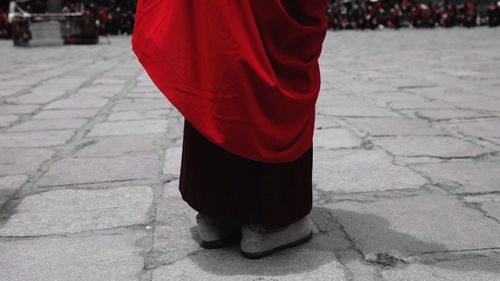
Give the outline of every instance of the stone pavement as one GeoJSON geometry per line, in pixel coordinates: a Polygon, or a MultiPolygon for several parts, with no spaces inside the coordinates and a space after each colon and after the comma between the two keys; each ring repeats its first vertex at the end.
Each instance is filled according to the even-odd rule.
{"type": "Polygon", "coordinates": [[[441,280],[500,281],[500,28],[456,29],[328,33],[321,60],[323,83],[317,106],[314,161],[315,205],[312,214],[315,225],[315,236],[311,242],[261,260],[251,261],[240,256],[237,245],[222,250],[202,250],[198,244],[193,211],[180,199],[178,189],[183,119],[150,81],[130,50],[130,37],[113,37],[111,45],[13,48],[8,41],[0,41],[0,241],[0,281],[81,280],[373,280],[377,281],[414,280],[436,281],[441,280]]]}

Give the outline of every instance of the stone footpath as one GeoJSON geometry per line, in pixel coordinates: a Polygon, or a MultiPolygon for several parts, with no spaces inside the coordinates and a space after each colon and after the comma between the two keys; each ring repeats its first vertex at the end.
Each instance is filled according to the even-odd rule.
{"type": "Polygon", "coordinates": [[[351,281],[442,280],[499,281],[500,274],[500,28],[456,29],[328,33],[321,60],[323,83],[317,106],[314,164],[315,236],[311,242],[261,260],[247,260],[240,256],[238,245],[219,250],[204,250],[198,245],[193,211],[182,200],[177,189],[181,150],[183,119],[154,86],[130,50],[130,37],[112,37],[112,45],[76,46],[14,48],[9,41],[0,41],[0,230],[0,281],[81,280],[346,280],[351,281]]]}

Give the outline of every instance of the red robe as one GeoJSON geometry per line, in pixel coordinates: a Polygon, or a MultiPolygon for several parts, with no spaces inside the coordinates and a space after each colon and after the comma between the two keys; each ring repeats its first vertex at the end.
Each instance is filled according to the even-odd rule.
{"type": "Polygon", "coordinates": [[[154,83],[187,120],[211,142],[234,154],[253,160],[270,163],[281,163],[296,160],[311,147],[314,129],[315,105],[320,87],[320,74],[318,62],[327,28],[325,12],[328,0],[139,0],[132,40],[132,49],[154,83]]]}

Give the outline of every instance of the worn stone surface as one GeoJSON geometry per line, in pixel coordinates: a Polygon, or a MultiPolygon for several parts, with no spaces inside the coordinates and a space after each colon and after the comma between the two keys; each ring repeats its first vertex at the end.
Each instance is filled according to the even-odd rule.
{"type": "Polygon", "coordinates": [[[55,101],[51,103],[44,107],[44,109],[61,109],[82,108],[99,108],[105,105],[108,101],[108,99],[102,98],[97,98],[75,97],[71,97],[73,98],[68,98],[55,101]]]}
{"type": "Polygon", "coordinates": [[[382,152],[377,150],[360,150],[332,151],[316,150],[316,155],[314,156],[313,175],[313,181],[319,189],[327,191],[342,192],[354,192],[377,191],[402,189],[417,188],[426,183],[426,180],[406,167],[400,167],[391,163],[391,158],[386,155],[382,152]]]}
{"type": "Polygon", "coordinates": [[[0,136],[0,148],[11,148],[32,147],[46,147],[59,145],[64,144],[74,135],[74,131],[70,130],[53,130],[49,131],[29,132],[24,132],[2,133],[0,136]]]}
{"type": "Polygon", "coordinates": [[[113,112],[109,115],[108,120],[111,121],[135,120],[156,119],[167,118],[169,111],[164,109],[159,109],[157,110],[135,111],[123,111],[113,112]]]}
{"type": "Polygon", "coordinates": [[[54,153],[52,150],[46,149],[17,149],[12,148],[8,149],[0,149],[0,176],[5,175],[30,174],[35,173],[41,164],[52,157],[54,153]]]}
{"type": "Polygon", "coordinates": [[[333,149],[346,148],[356,147],[361,145],[361,139],[348,130],[341,128],[332,128],[328,129],[317,130],[314,132],[313,145],[316,147],[321,147],[329,149],[333,149]]]}
{"type": "Polygon", "coordinates": [[[397,136],[399,137],[378,138],[373,142],[394,154],[402,156],[419,156],[442,157],[471,157],[492,151],[482,147],[473,143],[452,137],[444,136],[397,136]]]}
{"type": "Polygon", "coordinates": [[[82,145],[82,147],[74,154],[79,157],[114,157],[132,153],[137,153],[154,152],[155,146],[155,142],[161,138],[161,135],[153,134],[146,135],[137,135],[115,136],[100,138],[87,138],[82,145]]]}
{"type": "Polygon", "coordinates": [[[438,129],[431,127],[429,123],[420,119],[400,118],[357,118],[359,119],[350,118],[348,122],[357,128],[373,136],[386,136],[390,135],[394,136],[399,135],[435,135],[444,134],[444,132],[438,129]]]}
{"type": "Polygon", "coordinates": [[[491,138],[500,139],[500,119],[489,119],[485,120],[479,120],[466,122],[454,123],[448,125],[449,127],[457,130],[467,135],[483,138],[491,138]]]}
{"type": "Polygon", "coordinates": [[[200,251],[182,260],[167,266],[163,266],[153,271],[153,280],[157,281],[162,280],[199,280],[200,276],[205,280],[310,280],[323,280],[342,281],[347,280],[344,274],[343,266],[339,262],[333,252],[325,251],[319,239],[313,239],[312,241],[296,248],[283,251],[265,259],[250,261],[243,259],[238,250],[233,247],[227,249],[207,251],[200,251]]]}
{"type": "Polygon", "coordinates": [[[4,203],[26,182],[28,178],[26,175],[17,175],[15,176],[6,176],[0,177],[0,209],[4,203]]]}
{"type": "Polygon", "coordinates": [[[97,124],[92,129],[86,136],[102,136],[125,135],[138,135],[159,133],[163,133],[166,131],[168,124],[168,120],[164,119],[159,119],[155,120],[128,121],[112,122],[108,122],[97,124]]]}
{"type": "Polygon", "coordinates": [[[168,148],[165,152],[165,161],[163,169],[163,173],[178,176],[180,173],[181,164],[182,152],[182,147],[170,147],[172,148],[168,148]]]}
{"type": "Polygon", "coordinates": [[[63,119],[70,118],[68,119],[76,118],[74,119],[86,118],[86,119],[94,117],[98,113],[99,109],[97,108],[88,108],[84,109],[63,109],[49,110],[45,110],[41,111],[33,116],[32,119],[63,119]]]}
{"type": "Polygon", "coordinates": [[[0,128],[9,126],[10,125],[17,121],[19,118],[18,116],[14,115],[0,115],[0,128]]]}
{"type": "Polygon", "coordinates": [[[158,172],[159,159],[156,154],[137,154],[133,155],[127,155],[111,158],[70,158],[62,159],[54,163],[50,168],[40,179],[37,183],[38,186],[50,186],[101,182],[118,181],[123,181],[139,179],[150,179],[155,178],[158,172]]]}
{"type": "Polygon", "coordinates": [[[32,131],[59,130],[62,129],[77,129],[85,124],[89,120],[83,119],[58,119],[54,120],[31,120],[23,122],[9,128],[8,132],[32,131]]]}
{"type": "Polygon", "coordinates": [[[357,247],[366,255],[378,253],[387,253],[400,257],[412,256],[428,252],[439,252],[500,247],[500,240],[497,239],[500,234],[500,224],[486,217],[479,211],[466,207],[463,203],[452,196],[434,194],[402,198],[382,199],[371,202],[338,202],[326,205],[343,226],[348,235],[352,238],[357,247]]]}
{"type": "Polygon", "coordinates": [[[145,234],[138,231],[129,233],[106,235],[97,235],[81,237],[47,237],[23,240],[0,240],[0,266],[1,270],[0,281],[25,280],[50,281],[56,280],[79,281],[86,281],[90,280],[101,281],[117,280],[130,281],[138,280],[142,270],[144,249],[140,246],[141,240],[145,239],[145,234]]]}
{"type": "Polygon", "coordinates": [[[453,161],[455,162],[436,163],[417,165],[414,166],[415,169],[424,173],[430,177],[434,182],[443,184],[445,186],[450,184],[454,186],[449,190],[458,193],[471,193],[499,191],[500,189],[500,175],[499,168],[500,162],[474,161],[453,161]]]}
{"type": "Polygon", "coordinates": [[[151,188],[147,186],[131,186],[99,190],[74,190],[70,189],[49,191],[27,196],[22,201],[16,208],[15,212],[9,219],[6,224],[0,227],[0,236],[30,236],[60,233],[70,233],[132,225],[137,224],[143,224],[147,222],[147,213],[152,203],[153,193],[151,188]]]}
{"type": "Polygon", "coordinates": [[[498,256],[496,257],[487,257],[465,258],[458,260],[440,261],[433,264],[413,264],[409,266],[390,270],[386,270],[381,273],[384,279],[388,281],[399,281],[403,280],[408,281],[441,281],[445,280],[464,281],[497,281],[500,273],[500,260],[498,256]]]}

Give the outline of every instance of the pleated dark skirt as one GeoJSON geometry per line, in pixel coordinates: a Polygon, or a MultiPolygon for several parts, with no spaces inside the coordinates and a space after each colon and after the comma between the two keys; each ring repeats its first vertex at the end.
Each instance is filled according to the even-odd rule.
{"type": "Polygon", "coordinates": [[[229,222],[242,223],[255,223],[260,224],[269,229],[282,227],[300,219],[309,213],[312,207],[312,166],[313,154],[312,147],[300,158],[291,162],[279,164],[273,164],[254,161],[233,154],[210,142],[185,119],[182,158],[179,188],[183,199],[194,209],[211,217],[223,219],[229,222]]]}

